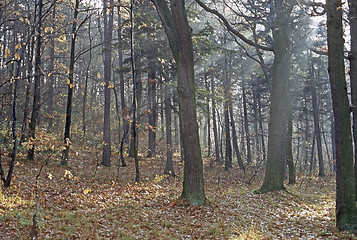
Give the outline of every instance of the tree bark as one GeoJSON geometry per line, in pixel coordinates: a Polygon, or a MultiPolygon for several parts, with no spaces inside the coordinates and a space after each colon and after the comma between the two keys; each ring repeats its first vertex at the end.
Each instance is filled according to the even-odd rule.
{"type": "Polygon", "coordinates": [[[104,48],[104,83],[105,81],[104,90],[104,114],[103,137],[103,148],[102,165],[107,166],[111,166],[111,143],[110,120],[111,122],[110,115],[110,104],[112,83],[111,82],[112,63],[111,59],[112,47],[111,39],[112,41],[113,19],[113,0],[103,0],[103,8],[104,16],[103,14],[104,22],[104,43],[105,41],[104,48]]]}
{"type": "Polygon", "coordinates": [[[172,121],[171,100],[171,91],[170,86],[166,85],[165,88],[165,97],[164,101],[165,107],[165,113],[166,133],[166,155],[167,159],[166,160],[166,164],[164,172],[164,174],[167,174],[171,176],[175,176],[175,174],[172,156],[173,149],[172,142],[172,121]]]}
{"type": "Polygon", "coordinates": [[[233,113],[233,109],[232,102],[230,102],[229,110],[230,112],[230,122],[232,129],[232,135],[233,147],[236,153],[237,157],[238,164],[240,169],[242,169],[245,173],[245,169],[244,165],[243,160],[240,153],[238,143],[236,129],[234,117],[233,113]]]}
{"type": "Polygon", "coordinates": [[[148,103],[150,111],[150,113],[148,117],[149,130],[148,131],[148,153],[147,157],[152,157],[156,155],[156,139],[157,111],[156,90],[156,81],[155,76],[156,74],[155,69],[152,65],[148,74],[148,103]]]}
{"type": "Polygon", "coordinates": [[[194,65],[192,39],[192,31],[188,23],[185,6],[183,0],[171,0],[171,14],[165,0],[152,0],[158,12],[165,29],[170,45],[171,49],[177,65],[178,79],[179,112],[180,118],[180,126],[184,155],[184,174],[182,198],[186,199],[190,204],[197,205],[201,205],[205,203],[205,196],[203,176],[203,165],[199,140],[197,118],[196,111],[194,65]]]}
{"type": "Polygon", "coordinates": [[[289,34],[290,24],[290,13],[293,6],[292,1],[275,0],[276,16],[273,26],[274,50],[273,77],[272,82],[270,111],[269,130],[267,166],[263,184],[258,192],[264,193],[284,189],[284,184],[283,184],[286,162],[285,163],[286,148],[281,146],[286,146],[286,142],[288,134],[287,104],[288,96],[288,85],[290,70],[290,63],[291,59],[289,34]]]}
{"type": "Polygon", "coordinates": [[[77,22],[78,14],[79,0],[76,0],[72,29],[71,49],[70,54],[69,73],[67,82],[68,86],[67,108],[66,113],[66,117],[64,137],[64,149],[62,154],[61,165],[67,165],[68,163],[69,152],[71,143],[70,138],[70,133],[72,113],[72,105],[73,95],[74,81],[73,79],[74,75],[75,53],[75,48],[77,33],[77,22]]]}
{"type": "Polygon", "coordinates": [[[336,157],[336,225],[341,230],[348,230],[357,229],[357,216],[355,200],[356,200],[355,189],[355,178],[353,164],[353,151],[351,131],[350,109],[345,75],[344,56],[344,45],[342,21],[342,12],[343,10],[341,0],[326,0],[327,16],[327,29],[328,51],[328,68],[329,72],[334,115],[335,131],[336,157]]]}
{"type": "Polygon", "coordinates": [[[243,104],[244,122],[244,127],[246,140],[247,152],[247,163],[250,164],[251,164],[251,156],[250,135],[248,117],[247,108],[247,104],[245,86],[243,82],[242,81],[242,86],[243,104]]]}
{"type": "Polygon", "coordinates": [[[39,118],[40,112],[41,90],[41,75],[42,77],[41,68],[41,58],[42,36],[42,17],[43,1],[39,0],[37,5],[38,9],[37,34],[36,46],[35,67],[34,90],[33,106],[32,110],[31,121],[29,127],[30,138],[32,143],[31,147],[28,151],[27,159],[34,162],[35,146],[35,141],[36,135],[35,135],[37,123],[39,118]]]}
{"type": "MultiPolygon", "coordinates": [[[[318,154],[319,171],[319,175],[320,177],[324,177],[325,176],[324,169],[323,155],[322,150],[322,146],[321,131],[320,126],[319,111],[317,99],[317,92],[315,79],[311,79],[312,83],[311,89],[312,99],[313,110],[314,122],[314,131],[316,135],[316,139],[318,154]]],[[[314,75],[314,68],[315,67],[311,66],[311,77],[315,76],[314,75]]]]}
{"type": "Polygon", "coordinates": [[[217,124],[216,115],[216,108],[215,91],[214,78],[212,74],[211,76],[211,84],[212,102],[212,112],[213,130],[214,135],[215,153],[215,159],[216,163],[220,163],[219,145],[219,141],[217,124]]]}
{"type": "Polygon", "coordinates": [[[353,136],[355,148],[354,156],[355,164],[355,182],[356,190],[355,188],[356,196],[356,201],[357,199],[357,143],[357,2],[352,0],[348,0],[349,8],[349,20],[350,28],[351,46],[349,56],[348,58],[350,63],[350,72],[349,70],[351,89],[352,110],[353,118],[353,136]]]}

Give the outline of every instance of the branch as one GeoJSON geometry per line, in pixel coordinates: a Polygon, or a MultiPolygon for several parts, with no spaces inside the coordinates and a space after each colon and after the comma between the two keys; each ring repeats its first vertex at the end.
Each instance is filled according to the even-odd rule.
{"type": "Polygon", "coordinates": [[[268,51],[272,51],[275,49],[272,47],[262,46],[249,39],[248,39],[242,34],[231,26],[231,25],[225,17],[220,13],[216,10],[210,8],[206,5],[200,0],[195,0],[202,8],[208,12],[213,14],[219,18],[230,32],[235,35],[239,38],[244,42],[250,45],[258,48],[264,50],[268,51]]]}
{"type": "Polygon", "coordinates": [[[167,4],[165,0],[151,0],[155,7],[161,20],[163,26],[167,35],[167,36],[169,43],[171,49],[175,59],[177,59],[178,51],[178,47],[177,49],[178,44],[177,35],[172,15],[167,4]]]}

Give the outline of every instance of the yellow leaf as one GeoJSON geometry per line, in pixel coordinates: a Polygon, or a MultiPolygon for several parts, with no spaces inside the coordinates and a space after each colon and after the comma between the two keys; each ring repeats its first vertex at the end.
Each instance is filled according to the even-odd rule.
{"type": "Polygon", "coordinates": [[[52,73],[51,71],[48,75],[49,78],[52,74],[52,73]]]}
{"type": "Polygon", "coordinates": [[[68,85],[72,84],[70,83],[70,79],[67,78],[67,81],[66,81],[68,85]]]}
{"type": "Polygon", "coordinates": [[[101,86],[105,86],[107,84],[105,82],[101,82],[100,84],[101,86]]]}
{"type": "Polygon", "coordinates": [[[97,78],[100,79],[101,77],[101,75],[98,71],[97,76],[97,78]]]}
{"type": "Polygon", "coordinates": [[[20,43],[18,43],[15,47],[16,50],[22,48],[22,44],[20,43]]]}
{"type": "Polygon", "coordinates": [[[92,191],[90,189],[86,188],[87,189],[83,189],[83,193],[86,194],[90,193],[92,191]]]}
{"type": "Polygon", "coordinates": [[[20,60],[20,55],[17,53],[15,53],[15,59],[20,60]]]}
{"type": "Polygon", "coordinates": [[[108,86],[108,88],[114,88],[114,85],[111,81],[108,86]]]}
{"type": "Polygon", "coordinates": [[[48,32],[53,33],[53,28],[51,27],[46,27],[45,30],[46,34],[48,32]]]}
{"type": "Polygon", "coordinates": [[[5,58],[9,57],[11,54],[11,53],[10,49],[6,48],[5,50],[4,57],[5,58]]]}

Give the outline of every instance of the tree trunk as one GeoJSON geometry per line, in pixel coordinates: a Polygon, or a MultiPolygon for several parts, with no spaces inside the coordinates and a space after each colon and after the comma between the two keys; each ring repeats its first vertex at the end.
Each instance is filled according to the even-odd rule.
{"type": "Polygon", "coordinates": [[[91,29],[91,19],[90,17],[88,24],[88,31],[89,49],[89,55],[88,62],[86,70],[85,78],[84,91],[83,95],[82,112],[82,123],[83,139],[85,139],[86,135],[86,128],[87,130],[86,123],[86,110],[87,104],[88,86],[88,81],[90,72],[90,68],[92,59],[92,48],[91,29]]]}
{"type": "Polygon", "coordinates": [[[180,113],[180,126],[184,155],[184,174],[182,198],[186,199],[190,204],[197,205],[201,205],[205,203],[205,197],[203,175],[203,165],[199,140],[197,118],[196,111],[194,65],[192,39],[192,30],[189,25],[183,0],[171,0],[171,15],[169,8],[164,0],[153,0],[168,37],[171,49],[177,65],[178,77],[179,115],[180,113]]]}
{"type": "Polygon", "coordinates": [[[79,0],[76,0],[76,2],[74,12],[74,18],[72,28],[72,33],[70,57],[69,69],[69,73],[67,82],[68,86],[68,91],[67,104],[66,117],[64,137],[64,149],[62,154],[61,165],[66,165],[68,164],[68,160],[71,141],[70,140],[70,133],[72,113],[73,88],[75,86],[73,78],[74,76],[75,52],[75,48],[77,33],[77,20],[78,14],[79,0]]]}
{"type": "Polygon", "coordinates": [[[355,157],[355,182],[356,190],[355,188],[356,196],[356,201],[357,199],[357,143],[357,2],[352,0],[348,0],[349,8],[349,20],[350,28],[351,46],[349,55],[350,69],[349,73],[350,77],[351,91],[352,109],[353,119],[353,134],[355,149],[354,155],[355,157]]]}
{"type": "MultiPolygon", "coordinates": [[[[314,119],[314,131],[316,135],[316,139],[318,154],[319,171],[319,175],[320,177],[324,177],[325,176],[324,169],[323,157],[322,148],[321,132],[320,125],[319,112],[317,100],[316,84],[315,79],[311,79],[312,83],[312,87],[311,91],[312,97],[313,113],[314,119]]],[[[315,67],[311,66],[311,75],[313,78],[314,74],[314,68],[315,67]]]]}
{"type": "Polygon", "coordinates": [[[239,149],[238,143],[236,130],[234,117],[233,113],[233,109],[232,102],[230,102],[229,110],[230,112],[230,122],[232,129],[232,133],[233,147],[236,153],[237,157],[238,164],[240,169],[242,169],[245,173],[245,168],[243,162],[239,149]]]}
{"type": "Polygon", "coordinates": [[[172,121],[171,100],[171,90],[169,85],[165,85],[165,97],[164,101],[165,107],[165,112],[166,132],[166,158],[167,156],[166,164],[164,172],[164,174],[167,174],[171,176],[175,176],[173,161],[172,156],[173,149],[172,142],[172,121]]]}
{"type": "Polygon", "coordinates": [[[155,76],[156,74],[155,69],[152,65],[151,69],[148,74],[148,103],[150,111],[150,113],[148,117],[149,130],[148,131],[148,153],[147,157],[152,157],[156,155],[156,133],[157,115],[157,111],[156,90],[156,81],[155,76]]]}
{"type": "Polygon", "coordinates": [[[135,182],[140,182],[141,179],[139,166],[138,149],[137,123],[137,95],[136,97],[137,91],[137,87],[136,70],[135,65],[134,44],[134,0],[130,0],[130,42],[131,64],[132,75],[133,87],[133,94],[132,107],[133,115],[131,127],[131,132],[133,148],[133,156],[135,163],[135,182]]]}
{"type": "Polygon", "coordinates": [[[286,144],[286,159],[288,167],[289,175],[289,184],[295,184],[296,182],[295,166],[294,164],[292,150],[292,129],[293,125],[292,118],[293,117],[292,108],[290,100],[288,100],[287,104],[288,104],[287,108],[288,126],[288,132],[286,144]]]}
{"type": "Polygon", "coordinates": [[[247,104],[245,86],[243,82],[242,83],[243,104],[244,120],[244,127],[246,140],[247,152],[247,163],[250,164],[251,164],[251,156],[250,135],[248,117],[247,108],[247,104]]]}
{"type": "MultiPolygon", "coordinates": [[[[48,116],[48,130],[52,130],[51,129],[53,125],[53,118],[54,120],[53,113],[54,93],[54,80],[55,82],[54,74],[55,54],[55,45],[54,36],[52,32],[49,38],[49,54],[50,56],[48,70],[48,99],[48,110],[47,108],[48,116]]],[[[52,26],[51,26],[54,32],[56,21],[56,6],[54,2],[52,13],[52,26]]]]}
{"type": "Polygon", "coordinates": [[[111,39],[112,41],[113,19],[113,0],[103,0],[104,35],[104,80],[105,84],[104,89],[104,114],[103,137],[103,148],[102,165],[107,166],[111,165],[111,143],[110,120],[110,103],[112,83],[111,82],[112,61],[111,60],[112,46],[111,39]]]}
{"type": "Polygon", "coordinates": [[[209,159],[211,155],[211,123],[210,106],[210,93],[208,81],[208,76],[206,73],[204,76],[206,91],[207,91],[206,104],[206,113],[207,121],[206,119],[207,125],[207,140],[208,154],[209,159]]]}
{"type": "Polygon", "coordinates": [[[36,46],[35,67],[34,90],[33,106],[30,125],[29,126],[29,131],[31,139],[32,145],[28,152],[27,159],[34,162],[35,145],[34,141],[36,137],[35,133],[36,131],[37,122],[39,118],[40,111],[41,91],[41,75],[42,77],[41,68],[41,58],[42,36],[41,34],[42,30],[42,18],[43,0],[38,0],[38,8],[37,35],[36,46]]]}
{"type": "Polygon", "coordinates": [[[265,176],[262,186],[259,191],[262,193],[285,189],[283,184],[286,162],[285,164],[286,148],[281,146],[286,146],[286,139],[288,135],[288,122],[287,115],[288,85],[290,70],[290,62],[291,58],[290,51],[289,29],[290,17],[290,13],[293,6],[291,1],[275,0],[276,16],[273,27],[274,49],[273,78],[272,82],[270,112],[268,148],[268,156],[265,176]]]}
{"type": "Polygon", "coordinates": [[[218,130],[217,126],[216,113],[216,109],[215,92],[215,88],[213,75],[211,75],[211,84],[212,102],[212,112],[213,130],[214,135],[215,153],[215,159],[216,163],[220,163],[219,145],[218,130]]]}
{"type": "Polygon", "coordinates": [[[343,10],[341,0],[326,0],[327,16],[327,29],[328,51],[329,64],[328,68],[329,72],[334,115],[335,129],[336,157],[336,225],[341,230],[353,230],[357,229],[357,216],[355,198],[356,200],[355,189],[355,178],[353,164],[353,151],[351,131],[350,109],[345,76],[344,55],[344,45],[342,21],[342,12],[343,10]]]}

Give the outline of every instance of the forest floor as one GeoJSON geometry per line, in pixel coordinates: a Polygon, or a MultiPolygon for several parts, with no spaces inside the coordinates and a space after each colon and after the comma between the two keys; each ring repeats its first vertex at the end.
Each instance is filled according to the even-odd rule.
{"type": "MultiPolygon", "coordinates": [[[[0,239],[28,239],[33,225],[33,215],[37,210],[38,239],[357,239],[357,235],[349,232],[340,232],[336,229],[334,213],[335,203],[335,183],[333,177],[318,178],[313,176],[298,176],[296,185],[286,185],[286,191],[255,195],[254,190],[258,189],[265,173],[261,170],[254,178],[254,170],[248,170],[246,174],[235,168],[227,172],[220,166],[210,167],[205,164],[205,189],[208,200],[206,206],[190,206],[184,201],[179,199],[182,188],[182,175],[183,165],[176,157],[175,162],[176,178],[162,175],[164,168],[163,158],[159,157],[149,159],[142,157],[140,164],[142,176],[142,183],[134,184],[135,173],[133,160],[127,159],[129,166],[124,168],[113,167],[109,168],[100,166],[100,152],[82,146],[80,153],[74,152],[68,167],[59,166],[59,156],[52,155],[48,158],[45,153],[42,158],[46,160],[30,163],[20,159],[25,159],[24,155],[19,154],[19,160],[16,164],[15,175],[12,186],[8,189],[0,189],[0,239]],[[36,188],[36,176],[39,181],[36,188]],[[42,164],[48,160],[48,165],[42,164]]],[[[117,161],[118,157],[113,155],[112,161],[117,161]]],[[[8,158],[4,158],[2,162],[7,162],[8,158]]]]}

